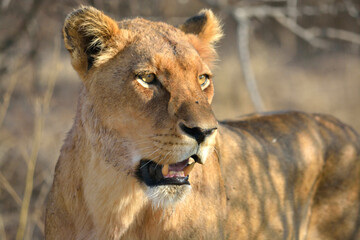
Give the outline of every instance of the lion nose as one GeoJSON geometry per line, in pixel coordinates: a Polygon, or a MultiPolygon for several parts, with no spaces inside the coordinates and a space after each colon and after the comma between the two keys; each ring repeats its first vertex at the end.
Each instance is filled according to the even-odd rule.
{"type": "Polygon", "coordinates": [[[196,140],[199,145],[204,141],[206,137],[211,135],[217,128],[217,127],[206,129],[205,129],[198,127],[191,127],[193,128],[187,127],[184,123],[180,123],[179,125],[180,129],[188,135],[196,140]]]}

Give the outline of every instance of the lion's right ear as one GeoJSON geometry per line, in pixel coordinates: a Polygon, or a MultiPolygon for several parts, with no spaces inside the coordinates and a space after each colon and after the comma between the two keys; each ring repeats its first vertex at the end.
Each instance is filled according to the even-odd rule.
{"type": "Polygon", "coordinates": [[[66,19],[63,28],[63,33],[65,46],[70,53],[72,58],[72,64],[74,68],[80,75],[82,78],[86,74],[88,70],[95,66],[98,66],[113,57],[119,50],[123,48],[125,42],[122,38],[126,37],[125,30],[120,30],[116,22],[102,12],[90,6],[82,6],[69,14],[66,19]]]}

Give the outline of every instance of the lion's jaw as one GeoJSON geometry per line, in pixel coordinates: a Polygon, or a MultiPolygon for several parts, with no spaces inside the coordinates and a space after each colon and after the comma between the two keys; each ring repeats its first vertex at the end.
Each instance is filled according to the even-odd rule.
{"type": "MultiPolygon", "coordinates": [[[[186,196],[190,193],[191,189],[191,184],[184,184],[182,185],[160,185],[151,187],[147,186],[146,193],[152,204],[154,208],[160,207],[165,208],[169,206],[173,206],[178,203],[184,200],[186,196]]],[[[205,162],[209,154],[215,150],[213,146],[209,145],[205,147],[201,146],[195,156],[205,162]]],[[[195,160],[190,157],[191,161],[195,160]]],[[[192,166],[189,165],[188,168],[192,166]]],[[[215,140],[215,134],[214,137],[215,140]]],[[[185,160],[186,161],[189,159],[185,160]]]]}
{"type": "MultiPolygon", "coordinates": [[[[216,133],[204,143],[192,149],[188,152],[179,156],[175,154],[166,157],[170,159],[178,159],[175,163],[169,164],[167,159],[163,159],[157,163],[152,161],[145,157],[141,158],[140,163],[137,169],[137,177],[146,184],[146,194],[151,202],[153,207],[156,208],[160,207],[165,208],[169,206],[173,206],[178,203],[184,200],[191,191],[191,181],[199,181],[196,170],[192,171],[196,162],[204,163],[209,155],[214,151],[214,146],[216,133]],[[152,173],[153,171],[153,176],[148,176],[152,173]]],[[[205,165],[203,170],[206,171],[206,165],[205,165]]]]}

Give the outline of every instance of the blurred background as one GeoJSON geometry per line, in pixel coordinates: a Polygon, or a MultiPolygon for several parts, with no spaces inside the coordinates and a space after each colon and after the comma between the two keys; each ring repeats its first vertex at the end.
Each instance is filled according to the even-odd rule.
{"type": "Polygon", "coordinates": [[[156,0],[152,1],[138,0],[85,0],[81,1],[65,0],[61,1],[41,0],[0,0],[0,239],[44,239],[44,208],[47,194],[51,185],[56,161],[64,138],[74,118],[80,81],[71,66],[69,56],[63,45],[61,33],[62,24],[67,14],[81,4],[93,5],[117,20],[139,16],[176,25],[180,24],[203,8],[211,8],[222,20],[225,36],[218,46],[219,60],[214,71],[216,88],[213,108],[218,119],[227,119],[254,112],[294,109],[304,111],[332,114],[360,131],[360,0],[156,0]]]}

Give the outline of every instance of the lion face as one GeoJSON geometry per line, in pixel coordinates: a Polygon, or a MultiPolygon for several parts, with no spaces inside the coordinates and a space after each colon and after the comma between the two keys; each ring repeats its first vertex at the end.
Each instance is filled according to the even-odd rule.
{"type": "Polygon", "coordinates": [[[64,29],[65,44],[72,57],[72,63],[82,79],[86,88],[85,99],[89,110],[83,112],[85,120],[87,114],[96,115],[97,123],[88,127],[89,137],[94,136],[103,143],[105,151],[103,155],[105,164],[112,164],[119,171],[127,171],[133,177],[138,179],[145,188],[148,195],[156,205],[167,205],[183,199],[190,189],[189,175],[195,163],[204,163],[214,148],[217,123],[210,106],[214,91],[210,66],[215,53],[212,44],[220,38],[221,33],[218,21],[210,11],[203,11],[197,16],[188,20],[180,29],[161,23],[152,22],[142,19],[126,20],[117,24],[111,19],[96,9],[87,7],[69,16],[65,22],[64,29]],[[91,134],[97,130],[102,134],[91,134]]]}

